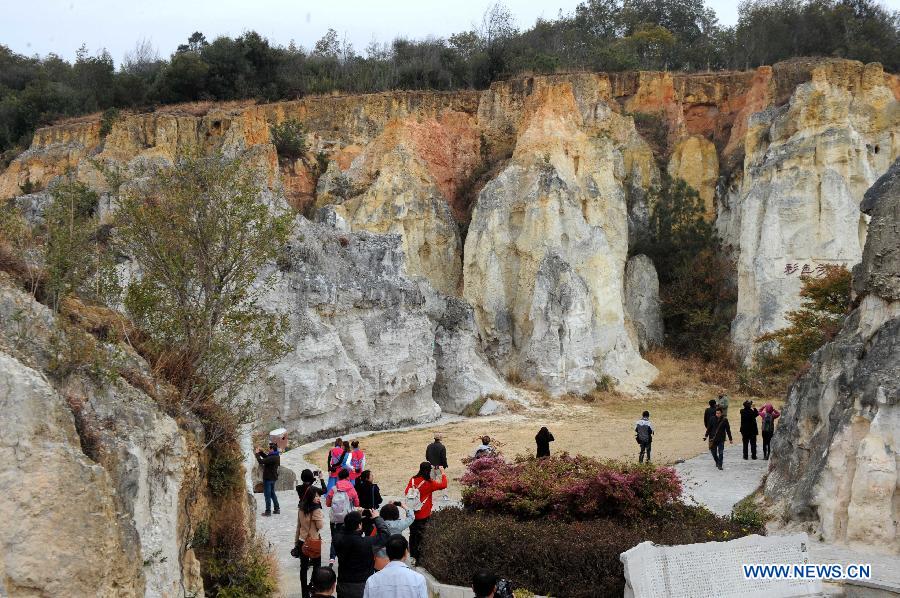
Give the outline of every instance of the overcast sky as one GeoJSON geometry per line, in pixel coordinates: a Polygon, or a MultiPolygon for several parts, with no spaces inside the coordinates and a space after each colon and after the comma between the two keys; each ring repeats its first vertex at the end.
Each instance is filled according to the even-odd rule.
{"type": "MultiPolygon", "coordinates": [[[[481,18],[491,0],[140,0],[30,0],[3,3],[0,25],[0,42],[16,52],[27,55],[55,53],[70,60],[83,42],[92,53],[101,48],[107,48],[118,65],[124,54],[134,47],[136,40],[148,39],[165,58],[194,31],[202,31],[210,41],[218,35],[237,35],[246,30],[255,30],[276,44],[286,44],[292,40],[308,49],[331,27],[347,38],[360,54],[370,41],[388,42],[398,36],[419,38],[431,35],[442,37],[468,29],[481,18]]],[[[560,10],[570,14],[580,0],[504,0],[522,28],[531,26],[537,18],[555,18],[560,10]]],[[[706,0],[724,25],[736,23],[738,0],[706,0]]],[[[891,9],[900,9],[900,0],[882,0],[891,9]]]]}

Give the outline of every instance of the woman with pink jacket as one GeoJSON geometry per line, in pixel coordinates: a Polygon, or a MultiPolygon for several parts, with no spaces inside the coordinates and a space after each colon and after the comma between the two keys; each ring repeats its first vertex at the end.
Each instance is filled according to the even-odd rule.
{"type": "Polygon", "coordinates": [[[770,403],[766,403],[760,411],[759,416],[762,420],[761,430],[762,434],[764,459],[768,461],[770,454],[770,445],[771,439],[774,434],[775,426],[775,420],[780,416],[780,412],[773,407],[770,403]]]}

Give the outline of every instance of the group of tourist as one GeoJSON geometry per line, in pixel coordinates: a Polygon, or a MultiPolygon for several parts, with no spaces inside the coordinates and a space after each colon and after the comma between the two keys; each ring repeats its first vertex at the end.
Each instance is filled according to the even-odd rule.
{"type": "MultiPolygon", "coordinates": [[[[766,403],[761,411],[753,406],[753,401],[747,400],[740,411],[740,431],[743,447],[743,459],[757,460],[757,438],[762,430],[763,448],[763,459],[768,460],[771,453],[770,445],[775,429],[775,421],[781,414],[770,403],[766,403]],[[757,417],[762,421],[758,425],[757,417]]],[[[716,466],[719,470],[723,470],[724,462],[724,444],[726,436],[729,442],[733,444],[733,439],[727,414],[728,408],[728,396],[720,393],[717,400],[711,399],[703,415],[705,432],[703,439],[707,441],[716,466]]]]}
{"type": "MultiPolygon", "coordinates": [[[[744,401],[740,414],[741,420],[740,429],[743,445],[743,459],[757,459],[757,438],[762,431],[763,447],[763,459],[768,460],[771,452],[770,445],[775,429],[775,420],[781,415],[770,403],[766,403],[761,411],[754,407],[752,400],[744,401]],[[757,418],[761,420],[758,425],[757,418]]],[[[729,399],[727,395],[723,393],[716,399],[711,399],[703,415],[705,433],[703,438],[707,443],[717,469],[724,470],[724,445],[726,436],[729,442],[733,443],[732,433],[727,415],[729,399]]],[[[638,461],[642,463],[646,460],[649,464],[653,437],[655,431],[648,411],[644,411],[641,418],[635,423],[635,439],[640,448],[638,461]]]]}
{"type": "MultiPolygon", "coordinates": [[[[303,470],[296,488],[299,500],[293,555],[300,559],[301,589],[304,598],[330,596],[336,591],[338,598],[428,597],[425,577],[407,566],[406,561],[414,564],[420,559],[422,541],[432,513],[435,493],[447,489],[447,452],[440,433],[435,433],[417,472],[407,482],[402,501],[384,502],[373,472],[366,468],[366,456],[358,440],[350,442],[337,438],[327,455],[327,476],[321,471],[303,470]],[[325,523],[324,507],[330,508],[329,522],[332,540],[327,566],[323,566],[321,531],[325,523]],[[333,570],[336,561],[339,566],[337,575],[333,570]],[[408,541],[402,534],[409,529],[408,541]]],[[[770,445],[779,413],[769,402],[759,411],[748,399],[740,412],[744,459],[757,459],[756,437],[762,432],[764,460],[770,457],[770,445]]],[[[726,438],[733,443],[730,425],[727,417],[728,397],[723,392],[704,411],[704,436],[718,469],[723,470],[724,444],[726,438]]],[[[271,442],[269,451],[257,449],[256,458],[262,469],[265,517],[281,512],[275,490],[280,457],[277,444],[271,442]]],[[[650,462],[654,428],[647,410],[635,424],[635,437],[640,447],[639,462],[650,462]]],[[[473,589],[478,597],[493,596],[498,580],[487,571],[479,571],[473,579],[473,589]]],[[[542,427],[534,438],[537,458],[550,457],[550,443],[556,440],[547,427],[542,427]]],[[[471,456],[478,458],[497,452],[490,436],[483,436],[471,456]]]]}

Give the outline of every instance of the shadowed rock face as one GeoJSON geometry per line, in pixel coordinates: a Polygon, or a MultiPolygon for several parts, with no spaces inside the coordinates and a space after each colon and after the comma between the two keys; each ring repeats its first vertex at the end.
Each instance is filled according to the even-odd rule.
{"type": "Polygon", "coordinates": [[[861,267],[854,269],[854,285],[861,296],[860,306],[851,313],[839,334],[812,357],[810,370],[793,385],[773,443],[773,464],[765,485],[765,494],[784,518],[785,527],[810,527],[828,541],[861,545],[895,553],[900,552],[900,476],[900,302],[898,296],[897,232],[900,225],[900,190],[897,185],[900,162],[896,163],[866,194],[863,207],[872,218],[861,267]]]}

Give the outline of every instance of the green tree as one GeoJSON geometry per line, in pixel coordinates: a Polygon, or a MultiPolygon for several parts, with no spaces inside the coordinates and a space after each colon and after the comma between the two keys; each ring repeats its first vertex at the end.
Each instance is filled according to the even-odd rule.
{"type": "Polygon", "coordinates": [[[123,194],[119,213],[120,231],[125,249],[140,266],[141,275],[128,286],[124,305],[134,320],[150,336],[149,347],[157,355],[157,366],[177,384],[185,406],[204,415],[210,442],[234,430],[250,416],[249,405],[240,390],[289,349],[282,341],[287,320],[260,307],[259,300],[267,282],[256,284],[265,264],[272,262],[288,236],[290,217],[268,206],[260,195],[262,180],[241,157],[180,155],[172,168],[155,167],[148,174],[148,181],[139,189],[131,188],[123,194]]]}
{"type": "Polygon", "coordinates": [[[101,237],[101,227],[97,217],[98,195],[81,182],[68,182],[54,186],[51,191],[51,201],[44,214],[46,241],[44,245],[44,260],[47,277],[45,288],[49,305],[55,310],[59,309],[60,303],[66,296],[74,294],[103,303],[108,303],[118,296],[118,290],[114,254],[101,237]]]}
{"type": "Polygon", "coordinates": [[[763,355],[762,366],[777,373],[792,373],[798,371],[814,352],[831,339],[840,329],[851,307],[851,273],[842,265],[825,265],[821,276],[809,275],[802,276],[802,288],[800,292],[803,301],[800,309],[789,312],[786,317],[790,325],[776,331],[763,335],[756,339],[756,343],[774,343],[777,350],[763,355]]]}
{"type": "Polygon", "coordinates": [[[307,149],[305,128],[302,123],[295,119],[288,119],[280,123],[276,124],[270,126],[270,132],[273,143],[279,156],[291,160],[295,160],[303,156],[307,149]]]}
{"type": "Polygon", "coordinates": [[[661,307],[666,333],[666,343],[678,353],[698,355],[707,359],[721,357],[729,330],[732,306],[736,298],[736,290],[731,282],[734,266],[728,251],[722,247],[712,224],[704,216],[704,205],[698,193],[681,179],[673,179],[664,174],[660,186],[650,193],[649,237],[637,245],[637,251],[647,254],[653,261],[659,277],[661,307]]]}

